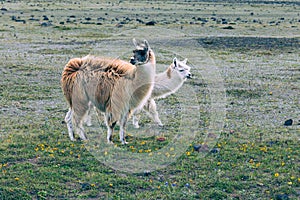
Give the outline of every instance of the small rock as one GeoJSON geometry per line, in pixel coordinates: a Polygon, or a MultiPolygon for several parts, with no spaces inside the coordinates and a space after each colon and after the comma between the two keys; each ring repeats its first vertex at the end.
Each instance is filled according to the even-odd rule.
{"type": "Polygon", "coordinates": [[[289,198],[288,194],[277,194],[275,198],[277,200],[289,200],[289,198]]]}
{"type": "Polygon", "coordinates": [[[90,190],[91,189],[91,185],[88,183],[82,183],[81,186],[82,189],[85,190],[90,190]]]}
{"type": "Polygon", "coordinates": [[[202,145],[201,144],[197,144],[192,147],[194,147],[194,151],[199,151],[202,145]]]}
{"type": "Polygon", "coordinates": [[[227,27],[223,27],[223,29],[226,29],[230,30],[235,29],[231,26],[225,26],[227,27]]]}
{"type": "Polygon", "coordinates": [[[165,137],[159,137],[158,136],[157,141],[160,141],[161,142],[166,140],[165,137]]]}
{"type": "Polygon", "coordinates": [[[49,22],[43,22],[40,24],[42,27],[46,27],[51,26],[53,25],[49,22]]]}
{"type": "Polygon", "coordinates": [[[150,171],[144,171],[144,176],[148,176],[152,174],[151,173],[150,171]]]}
{"type": "Polygon", "coordinates": [[[220,149],[218,148],[214,148],[209,152],[214,153],[219,153],[220,149]]]}
{"type": "Polygon", "coordinates": [[[145,24],[147,26],[153,26],[157,23],[154,21],[150,21],[145,24]]]}
{"type": "Polygon", "coordinates": [[[289,119],[284,122],[284,126],[291,126],[293,124],[293,120],[291,119],[289,119]]]}
{"type": "Polygon", "coordinates": [[[2,7],[0,10],[3,11],[9,11],[7,9],[2,7]]]}

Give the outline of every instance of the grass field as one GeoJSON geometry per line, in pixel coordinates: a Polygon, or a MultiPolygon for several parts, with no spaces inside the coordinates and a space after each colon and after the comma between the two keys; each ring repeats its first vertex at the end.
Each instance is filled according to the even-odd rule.
{"type": "Polygon", "coordinates": [[[34,1],[1,1],[0,30],[0,199],[279,199],[298,199],[300,195],[300,95],[300,20],[299,13],[300,5],[298,1],[145,1],[41,1],[35,0],[34,1]],[[93,116],[93,126],[87,129],[90,142],[70,141],[63,120],[68,108],[60,87],[61,71],[70,58],[81,57],[90,54],[128,59],[134,47],[131,41],[133,37],[148,40],[157,57],[157,71],[163,71],[172,61],[173,57],[188,58],[192,69],[193,79],[187,81],[178,93],[157,101],[159,114],[166,127],[158,128],[145,116],[141,120],[142,127],[136,131],[129,123],[127,138],[129,145],[123,147],[118,140],[118,134],[114,133],[115,146],[103,145],[106,127],[93,116]],[[294,121],[289,127],[283,124],[289,119],[294,121]],[[166,141],[157,141],[158,137],[164,137],[166,141]],[[197,152],[193,146],[200,146],[197,152]]]}

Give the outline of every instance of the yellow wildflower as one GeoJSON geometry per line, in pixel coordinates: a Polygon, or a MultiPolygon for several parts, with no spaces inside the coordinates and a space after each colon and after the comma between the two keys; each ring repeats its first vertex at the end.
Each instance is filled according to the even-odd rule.
{"type": "Polygon", "coordinates": [[[279,173],[275,173],[274,175],[275,177],[279,177],[279,173]]]}
{"type": "Polygon", "coordinates": [[[189,156],[191,155],[191,152],[186,152],[186,155],[189,156]]]}

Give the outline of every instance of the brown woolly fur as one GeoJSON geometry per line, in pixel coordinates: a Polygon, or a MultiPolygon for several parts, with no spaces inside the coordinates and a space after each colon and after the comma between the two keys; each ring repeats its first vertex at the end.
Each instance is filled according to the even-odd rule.
{"type": "Polygon", "coordinates": [[[69,103],[70,107],[72,107],[72,97],[73,85],[76,78],[77,73],[80,68],[82,64],[82,60],[79,58],[73,58],[67,63],[63,71],[62,76],[61,82],[62,86],[62,89],[68,103],[69,103]]]}
{"type": "MultiPolygon", "coordinates": [[[[128,78],[130,79],[134,78],[136,67],[127,62],[118,59],[102,58],[91,56],[87,56],[83,58],[74,58],[69,61],[63,70],[61,82],[63,91],[68,103],[72,108],[72,99],[73,89],[74,83],[78,73],[84,73],[84,71],[89,71],[91,76],[98,76],[98,78],[112,79],[116,79],[122,77],[128,78]]],[[[103,81],[104,84],[98,84],[97,86],[99,91],[106,91],[101,88],[107,88],[108,84],[107,81],[103,81]]],[[[109,95],[107,94],[102,97],[109,95]]]]}
{"type": "MultiPolygon", "coordinates": [[[[154,86],[155,68],[156,63],[154,54],[151,50],[147,41],[144,41],[144,45],[141,50],[135,51],[134,55],[137,66],[125,61],[117,59],[95,57],[93,56],[88,56],[81,58],[71,59],[65,67],[62,76],[62,89],[70,107],[65,119],[68,128],[70,139],[74,141],[73,126],[75,127],[75,132],[79,135],[81,139],[86,140],[83,126],[83,122],[89,110],[90,106],[94,106],[98,111],[105,113],[105,120],[108,130],[107,139],[108,143],[112,143],[112,135],[114,127],[118,121],[120,125],[120,139],[122,144],[126,144],[124,135],[125,131],[125,125],[128,118],[135,109],[143,107],[147,100],[151,95],[154,86]]],[[[140,46],[136,46],[138,49],[140,46]]]]}

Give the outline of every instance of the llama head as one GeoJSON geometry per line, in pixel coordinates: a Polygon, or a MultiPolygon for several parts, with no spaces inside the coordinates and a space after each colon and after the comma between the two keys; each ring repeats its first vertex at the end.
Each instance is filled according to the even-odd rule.
{"type": "Polygon", "coordinates": [[[190,66],[187,65],[187,58],[182,61],[178,60],[177,60],[176,56],[173,60],[173,61],[172,65],[171,65],[174,71],[177,72],[178,75],[183,79],[191,79],[192,77],[192,76],[190,72],[190,66]]]}
{"type": "Polygon", "coordinates": [[[131,58],[130,63],[134,65],[138,65],[143,64],[147,62],[148,62],[151,49],[149,44],[146,39],[142,42],[139,42],[139,43],[134,39],[133,38],[133,42],[135,46],[135,50],[133,50],[133,54],[134,54],[131,58]]]}

